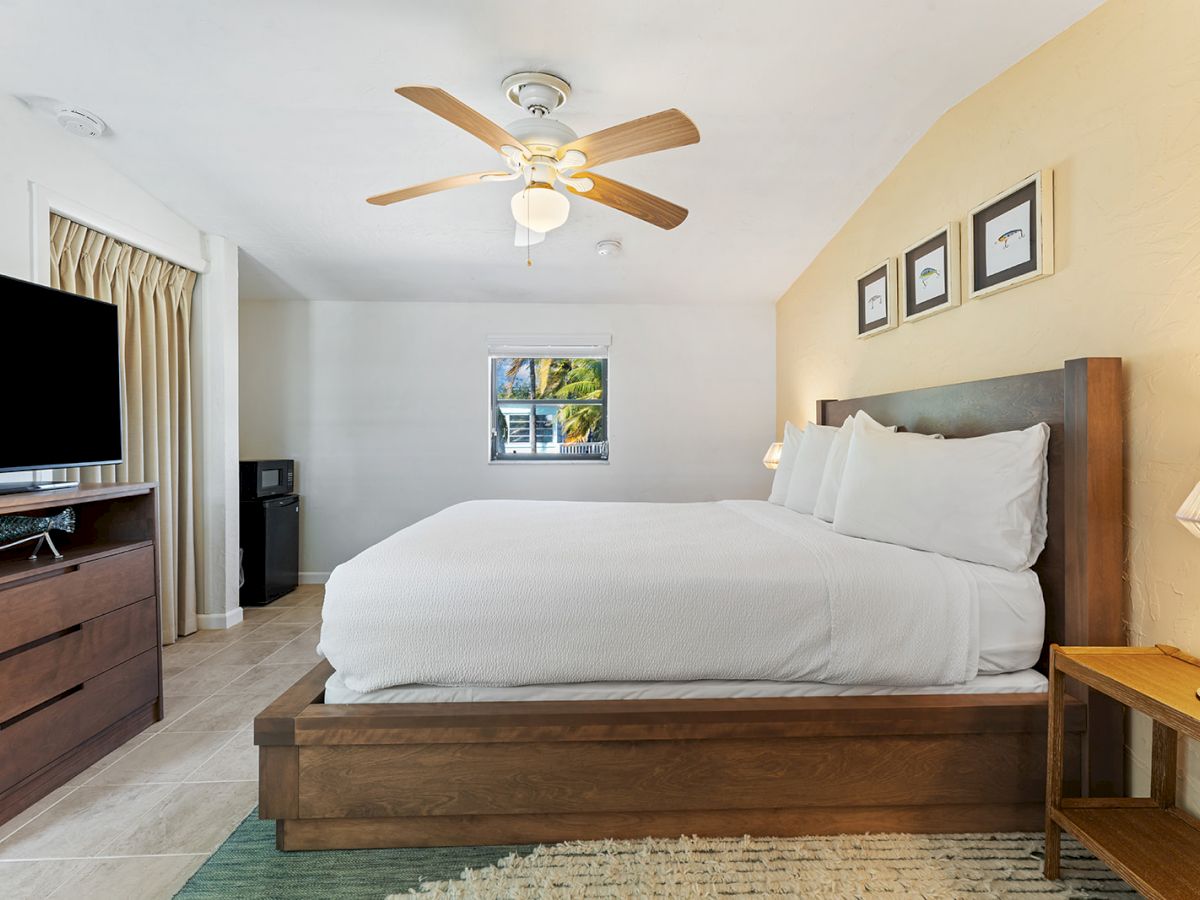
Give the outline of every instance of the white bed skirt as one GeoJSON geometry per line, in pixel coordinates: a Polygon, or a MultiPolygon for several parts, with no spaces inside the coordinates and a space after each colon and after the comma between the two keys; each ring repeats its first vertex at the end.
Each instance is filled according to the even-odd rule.
{"type": "Polygon", "coordinates": [[[1036,670],[1027,669],[1010,673],[980,676],[961,684],[915,687],[828,684],[808,682],[738,681],[710,680],[675,682],[595,682],[514,686],[452,686],[406,685],[360,693],[348,689],[336,672],[326,681],[326,704],[458,702],[701,699],[748,698],[971,694],[1002,693],[1045,693],[1048,679],[1036,670]]]}

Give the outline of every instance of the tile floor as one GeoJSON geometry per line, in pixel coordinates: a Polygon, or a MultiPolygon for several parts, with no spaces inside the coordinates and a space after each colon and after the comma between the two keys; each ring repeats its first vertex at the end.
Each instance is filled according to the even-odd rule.
{"type": "Polygon", "coordinates": [[[257,753],[252,741],[252,717],[315,663],[323,587],[304,586],[266,608],[246,609],[244,623],[231,630],[198,632],[163,650],[166,717],[14,819],[0,825],[0,898],[115,898],[143,900],[170,898],[248,813],[257,802],[257,753]]]}

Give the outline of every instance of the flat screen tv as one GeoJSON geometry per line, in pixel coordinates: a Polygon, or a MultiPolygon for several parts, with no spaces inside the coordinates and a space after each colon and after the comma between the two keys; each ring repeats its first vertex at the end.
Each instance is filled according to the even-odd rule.
{"type": "Polygon", "coordinates": [[[0,435],[0,472],[107,464],[122,462],[121,393],[117,306],[0,275],[0,343],[5,397],[0,435]]]}

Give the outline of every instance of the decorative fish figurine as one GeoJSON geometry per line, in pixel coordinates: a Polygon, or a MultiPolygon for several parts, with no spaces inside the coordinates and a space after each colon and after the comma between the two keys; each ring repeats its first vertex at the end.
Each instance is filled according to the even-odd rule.
{"type": "Polygon", "coordinates": [[[921,280],[923,286],[932,278],[940,275],[939,271],[935,268],[931,267],[924,267],[918,274],[918,276],[921,280]]]}
{"type": "Polygon", "coordinates": [[[67,508],[52,516],[44,517],[31,517],[16,515],[0,516],[0,544],[22,538],[45,533],[52,530],[68,533],[74,533],[76,526],[76,515],[73,508],[67,508]]]}
{"type": "Polygon", "coordinates": [[[1000,235],[996,238],[996,242],[1006,248],[1007,248],[1010,241],[1015,239],[1024,238],[1025,234],[1023,228],[1014,228],[1000,235]]]}

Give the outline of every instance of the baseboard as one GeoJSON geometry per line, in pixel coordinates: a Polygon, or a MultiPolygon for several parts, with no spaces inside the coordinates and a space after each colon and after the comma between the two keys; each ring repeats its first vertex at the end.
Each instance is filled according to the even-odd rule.
{"type": "Polygon", "coordinates": [[[322,585],[326,583],[330,574],[329,572],[307,572],[301,571],[298,578],[299,584],[306,585],[322,585]]]}
{"type": "Polygon", "coordinates": [[[206,630],[222,630],[231,628],[243,622],[243,612],[240,606],[222,613],[197,614],[197,624],[199,629],[206,630]]]}

